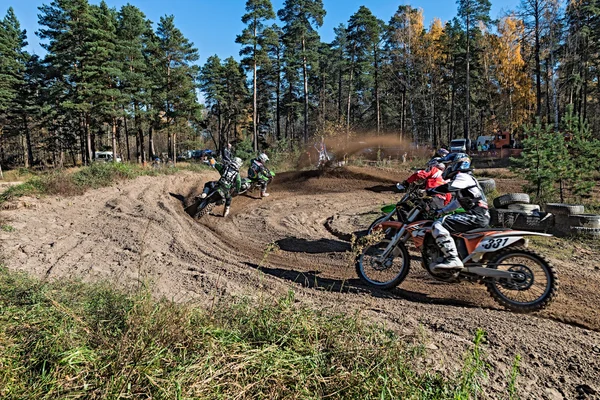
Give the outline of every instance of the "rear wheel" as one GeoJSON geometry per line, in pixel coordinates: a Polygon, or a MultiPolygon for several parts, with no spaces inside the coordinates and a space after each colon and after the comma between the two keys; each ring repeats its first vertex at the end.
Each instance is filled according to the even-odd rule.
{"type": "Polygon", "coordinates": [[[497,279],[486,282],[487,289],[491,296],[501,305],[513,311],[521,313],[538,311],[547,307],[557,295],[559,284],[555,269],[547,260],[537,253],[525,248],[516,247],[505,250],[489,261],[488,267],[515,273],[519,277],[510,281],[503,279],[497,279]]]}
{"type": "Polygon", "coordinates": [[[372,286],[384,289],[391,289],[399,285],[406,277],[408,273],[410,264],[410,260],[408,252],[403,243],[398,243],[395,248],[387,258],[383,259],[381,258],[386,248],[390,243],[391,239],[383,239],[377,243],[371,244],[366,246],[356,260],[356,271],[359,277],[367,283],[372,286]]]}

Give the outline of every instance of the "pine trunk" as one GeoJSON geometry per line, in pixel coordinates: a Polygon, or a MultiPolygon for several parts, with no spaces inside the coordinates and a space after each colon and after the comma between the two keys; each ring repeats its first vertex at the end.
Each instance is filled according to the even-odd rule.
{"type": "Polygon", "coordinates": [[[118,157],[117,138],[117,118],[113,116],[112,125],[112,143],[113,159],[116,163],[117,155],[118,157]]]}
{"type": "Polygon", "coordinates": [[[466,29],[466,36],[467,40],[466,53],[466,116],[464,138],[469,140],[470,134],[470,118],[471,114],[470,107],[470,17],[467,12],[466,29]]]}
{"type": "Polygon", "coordinates": [[[254,37],[253,60],[253,147],[255,154],[258,150],[258,143],[257,120],[257,114],[258,116],[257,107],[257,52],[257,44],[256,46],[257,39],[256,18],[254,24],[254,37]]]}
{"type": "Polygon", "coordinates": [[[306,52],[305,39],[306,38],[302,37],[303,64],[304,102],[304,128],[303,135],[304,143],[308,143],[308,108],[309,104],[308,85],[308,76],[307,65],[306,52]]]}

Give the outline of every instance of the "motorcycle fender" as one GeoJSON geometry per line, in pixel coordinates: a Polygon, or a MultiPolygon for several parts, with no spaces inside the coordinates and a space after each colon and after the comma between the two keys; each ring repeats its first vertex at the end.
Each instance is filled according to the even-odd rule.
{"type": "Polygon", "coordinates": [[[481,240],[478,245],[472,253],[478,253],[495,252],[499,250],[510,246],[522,240],[523,238],[519,236],[489,236],[491,237],[486,237],[481,240]]]}
{"type": "Polygon", "coordinates": [[[373,231],[386,230],[390,228],[397,229],[395,230],[400,230],[404,225],[403,223],[396,221],[385,221],[373,227],[373,231]]]}

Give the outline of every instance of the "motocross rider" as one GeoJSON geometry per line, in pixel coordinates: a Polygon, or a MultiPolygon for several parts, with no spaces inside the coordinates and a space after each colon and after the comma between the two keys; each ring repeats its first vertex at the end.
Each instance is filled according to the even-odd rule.
{"type": "Polygon", "coordinates": [[[236,157],[230,161],[224,160],[222,164],[217,162],[215,165],[215,169],[220,173],[221,177],[218,181],[207,182],[204,187],[203,192],[199,197],[203,199],[207,197],[208,193],[218,187],[222,188],[221,192],[224,194],[225,200],[225,205],[223,217],[227,217],[230,212],[230,207],[232,200],[232,190],[235,184],[235,190],[239,191],[241,187],[241,178],[238,170],[243,166],[243,162],[240,157],[236,157]]]}
{"type": "Polygon", "coordinates": [[[455,199],[447,206],[438,211],[438,215],[444,213],[450,212],[460,207],[465,208],[465,213],[449,215],[436,220],[432,227],[432,234],[445,259],[431,266],[433,271],[453,269],[463,269],[463,264],[458,254],[457,247],[450,233],[459,232],[466,232],[474,229],[487,227],[491,221],[486,198],[476,179],[472,175],[471,163],[469,157],[463,157],[447,168],[442,176],[450,182],[427,191],[429,195],[455,193],[455,199]]]}
{"type": "Polygon", "coordinates": [[[249,169],[248,170],[248,177],[251,181],[259,183],[261,188],[261,197],[268,197],[267,188],[268,181],[270,174],[270,172],[266,166],[266,164],[269,160],[268,156],[264,153],[260,153],[257,157],[251,160],[249,169]]]}
{"type": "MultiPolygon", "coordinates": [[[[425,170],[420,170],[413,174],[408,179],[401,183],[402,186],[407,187],[408,185],[420,180],[425,180],[425,189],[427,190],[437,187],[446,183],[442,176],[446,166],[440,162],[440,158],[434,158],[429,161],[425,170]]],[[[434,208],[438,210],[449,204],[452,198],[450,192],[445,194],[434,194],[432,201],[434,208]]]]}

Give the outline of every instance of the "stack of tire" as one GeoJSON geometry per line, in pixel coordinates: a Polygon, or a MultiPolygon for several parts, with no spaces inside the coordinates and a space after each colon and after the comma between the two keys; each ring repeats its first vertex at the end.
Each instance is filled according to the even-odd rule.
{"type": "Polygon", "coordinates": [[[485,194],[489,194],[495,191],[496,189],[496,183],[494,179],[488,178],[482,178],[477,180],[481,188],[485,194]]]}
{"type": "Polygon", "coordinates": [[[496,197],[493,202],[495,208],[490,210],[491,220],[491,225],[495,227],[516,229],[540,232],[545,232],[552,231],[555,225],[554,216],[550,211],[542,212],[539,205],[531,204],[529,195],[522,193],[512,193],[496,197]]]}
{"type": "Polygon", "coordinates": [[[585,237],[600,238],[600,215],[589,214],[585,214],[585,210],[583,205],[577,205],[557,203],[547,203],[545,209],[548,212],[554,214],[555,219],[554,234],[560,236],[575,235],[585,237]]]}

